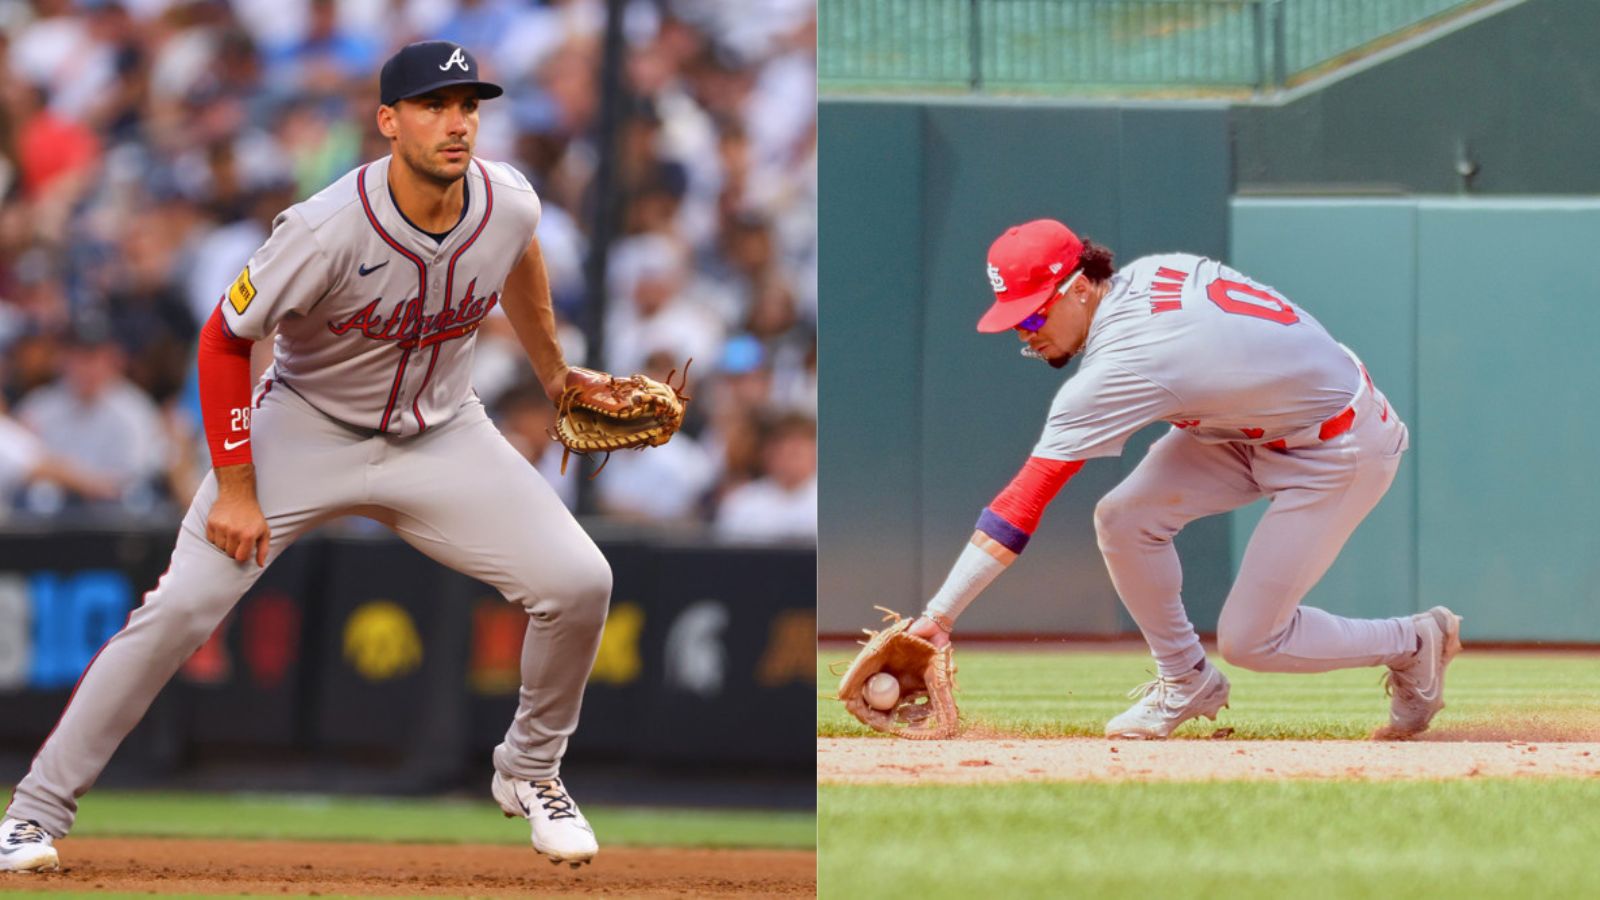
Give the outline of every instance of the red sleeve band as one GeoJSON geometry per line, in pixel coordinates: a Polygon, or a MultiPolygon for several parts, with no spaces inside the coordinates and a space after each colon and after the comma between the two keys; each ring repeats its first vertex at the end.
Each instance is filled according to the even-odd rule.
{"type": "Polygon", "coordinates": [[[1084,461],[1065,461],[1030,457],[1008,486],[997,495],[987,509],[1029,536],[1036,530],[1044,510],[1070,478],[1082,468],[1084,461]]]}
{"type": "Polygon", "coordinates": [[[198,356],[199,385],[203,424],[214,467],[251,463],[253,459],[249,443],[251,406],[250,361],[252,341],[233,335],[228,329],[219,305],[200,333],[198,356]]]}

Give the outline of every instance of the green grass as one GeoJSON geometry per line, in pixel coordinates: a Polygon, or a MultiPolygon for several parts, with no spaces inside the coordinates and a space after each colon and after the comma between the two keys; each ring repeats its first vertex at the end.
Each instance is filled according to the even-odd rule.
{"type": "MultiPolygon", "coordinates": [[[[1000,650],[964,651],[958,651],[958,701],[968,733],[998,732],[1021,736],[1099,736],[1106,721],[1129,706],[1128,690],[1153,677],[1154,662],[1142,652],[1000,650]]],[[[1470,649],[1449,668],[1446,695],[1448,706],[1434,726],[1440,735],[1552,739],[1600,738],[1600,666],[1593,655],[1473,654],[1470,649]]],[[[1220,715],[1216,726],[1204,719],[1185,724],[1176,737],[1206,737],[1217,725],[1235,728],[1234,739],[1362,739],[1386,719],[1388,702],[1380,683],[1380,668],[1346,670],[1316,675],[1262,674],[1220,665],[1232,682],[1231,707],[1220,715]]],[[[818,736],[864,736],[874,734],[849,716],[832,696],[839,679],[827,671],[828,663],[851,656],[848,648],[819,654],[818,736]]]]}
{"type": "MultiPolygon", "coordinates": [[[[506,819],[491,801],[456,799],[395,799],[239,794],[213,794],[119,791],[93,791],[80,800],[80,814],[71,836],[128,836],[448,843],[523,844],[529,839],[526,822],[506,819]]],[[[605,846],[630,846],[812,848],[815,841],[815,819],[809,812],[732,811],[585,806],[584,810],[605,846]]]]}
{"type": "Polygon", "coordinates": [[[1263,782],[1031,784],[900,788],[825,786],[820,789],[819,897],[942,897],[1251,898],[1548,898],[1595,896],[1594,848],[1600,843],[1600,780],[1526,780],[1376,782],[1263,782]]]}

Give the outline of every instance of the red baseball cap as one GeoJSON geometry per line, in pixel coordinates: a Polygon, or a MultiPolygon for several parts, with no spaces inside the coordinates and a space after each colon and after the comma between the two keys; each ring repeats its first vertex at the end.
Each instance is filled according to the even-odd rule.
{"type": "Polygon", "coordinates": [[[1009,228],[992,243],[988,253],[987,275],[995,294],[995,302],[979,321],[977,331],[987,333],[1004,332],[1016,326],[1040,307],[1062,280],[1078,267],[1083,247],[1082,241],[1062,223],[1051,219],[1039,219],[1009,228]]]}

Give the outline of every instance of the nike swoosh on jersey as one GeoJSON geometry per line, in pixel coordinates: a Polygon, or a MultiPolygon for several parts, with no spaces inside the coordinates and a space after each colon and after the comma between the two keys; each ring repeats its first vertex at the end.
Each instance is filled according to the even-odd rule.
{"type": "Polygon", "coordinates": [[[387,265],[389,261],[387,259],[386,261],[370,267],[363,265],[358,266],[358,274],[363,277],[387,265]]]}
{"type": "Polygon", "coordinates": [[[225,440],[223,446],[226,451],[230,451],[249,442],[250,438],[246,438],[237,441],[225,440]]]}

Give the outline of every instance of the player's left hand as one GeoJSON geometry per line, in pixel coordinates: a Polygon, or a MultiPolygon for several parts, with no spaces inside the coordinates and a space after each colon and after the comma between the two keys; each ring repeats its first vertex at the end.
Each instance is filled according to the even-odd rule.
{"type": "Polygon", "coordinates": [[[554,373],[551,379],[543,383],[542,387],[554,406],[560,407],[562,397],[570,380],[571,367],[563,364],[554,373]]]}
{"type": "Polygon", "coordinates": [[[953,694],[955,669],[953,651],[946,634],[944,646],[938,648],[929,640],[913,633],[916,623],[924,621],[938,631],[938,625],[930,620],[906,620],[891,611],[878,607],[886,613],[885,621],[891,623],[879,631],[867,630],[868,639],[841,679],[836,696],[856,719],[877,731],[911,739],[946,739],[957,734],[959,714],[953,694]],[[882,671],[893,675],[900,685],[900,693],[893,709],[879,710],[870,705],[862,692],[869,679],[882,671]]]}
{"type": "Polygon", "coordinates": [[[687,401],[687,363],[681,385],[671,385],[671,373],[665,383],[639,374],[624,378],[580,367],[570,367],[565,377],[565,387],[557,403],[557,421],[551,435],[564,446],[562,469],[564,474],[568,453],[584,455],[598,451],[609,453],[623,449],[640,449],[664,444],[682,427],[687,401]]]}

